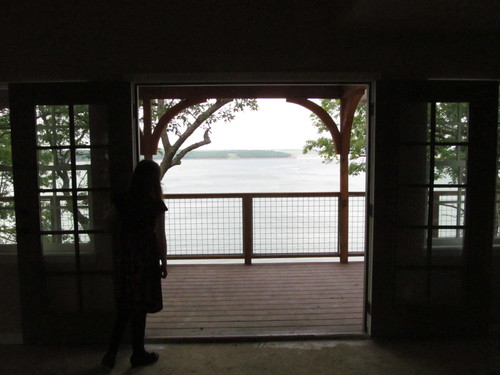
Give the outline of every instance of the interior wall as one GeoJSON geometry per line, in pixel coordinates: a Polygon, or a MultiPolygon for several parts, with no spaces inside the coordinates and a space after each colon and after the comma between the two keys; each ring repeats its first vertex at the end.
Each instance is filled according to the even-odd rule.
{"type": "MultiPolygon", "coordinates": [[[[418,3],[401,0],[313,1],[265,1],[237,2],[225,0],[210,1],[176,0],[165,2],[141,2],[126,0],[118,2],[93,2],[75,0],[70,3],[44,0],[37,2],[22,0],[0,7],[0,32],[4,35],[0,63],[0,82],[36,81],[96,80],[177,81],[195,80],[199,83],[209,82],[253,80],[262,82],[283,81],[366,80],[385,78],[408,78],[500,79],[500,48],[500,5],[496,0],[460,1],[444,0],[437,3],[424,2],[418,3]]],[[[20,331],[17,275],[14,258],[0,260],[0,282],[8,291],[0,295],[0,337],[20,331]]],[[[492,270],[492,316],[498,317],[500,294],[500,263],[496,255],[492,270]]]]}
{"type": "MultiPolygon", "coordinates": [[[[19,284],[17,262],[15,250],[9,248],[10,255],[0,254],[0,282],[2,286],[2,291],[0,294],[0,344],[11,343],[22,343],[22,328],[19,284]]],[[[2,251],[5,250],[2,246],[2,251]]]]}
{"type": "Polygon", "coordinates": [[[490,316],[490,327],[491,333],[500,334],[500,247],[496,246],[493,250],[492,262],[491,271],[491,279],[490,302],[491,304],[489,316],[490,316]]]}
{"type": "Polygon", "coordinates": [[[0,60],[0,82],[52,80],[104,80],[160,74],[187,73],[223,73],[231,75],[240,72],[303,73],[322,72],[369,77],[499,78],[499,43],[500,5],[495,0],[462,1],[442,0],[437,4],[408,2],[403,0],[311,1],[298,0],[237,2],[226,0],[209,1],[177,0],[145,3],[136,1],[104,2],[72,1],[70,6],[63,2],[43,1],[15,1],[0,9],[0,32],[7,37],[3,39],[2,56],[9,56],[0,60]]]}

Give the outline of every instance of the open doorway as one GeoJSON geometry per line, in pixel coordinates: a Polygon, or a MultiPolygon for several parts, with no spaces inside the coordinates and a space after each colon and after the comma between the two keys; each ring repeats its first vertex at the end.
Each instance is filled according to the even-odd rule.
{"type": "Polygon", "coordinates": [[[364,273],[366,204],[365,173],[367,122],[367,85],[332,85],[328,86],[276,86],[248,87],[138,86],[140,129],[139,151],[143,156],[157,161],[162,166],[165,197],[169,209],[166,232],[169,244],[169,277],[164,287],[165,310],[148,318],[148,338],[199,338],[317,336],[364,333],[364,273]]]}

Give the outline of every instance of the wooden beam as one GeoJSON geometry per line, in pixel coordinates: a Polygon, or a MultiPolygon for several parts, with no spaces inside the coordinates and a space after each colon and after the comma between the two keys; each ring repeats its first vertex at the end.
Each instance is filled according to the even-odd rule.
{"type": "Polygon", "coordinates": [[[302,85],[298,84],[291,85],[281,84],[272,84],[262,85],[249,84],[245,85],[189,85],[143,86],[139,88],[139,99],[143,100],[152,99],[171,99],[201,97],[217,99],[226,98],[241,98],[245,99],[256,98],[282,98],[286,97],[309,98],[321,98],[340,99],[346,86],[321,84],[306,84],[302,85]]]}

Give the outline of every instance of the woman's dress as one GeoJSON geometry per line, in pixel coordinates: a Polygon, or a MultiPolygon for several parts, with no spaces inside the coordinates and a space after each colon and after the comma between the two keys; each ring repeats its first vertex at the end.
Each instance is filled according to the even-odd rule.
{"type": "Polygon", "coordinates": [[[155,223],[158,216],[164,214],[167,208],[162,200],[157,200],[142,196],[138,196],[129,192],[115,199],[115,203],[119,218],[118,228],[116,229],[115,265],[118,309],[152,313],[160,311],[163,307],[161,285],[160,257],[155,229],[155,223]]]}

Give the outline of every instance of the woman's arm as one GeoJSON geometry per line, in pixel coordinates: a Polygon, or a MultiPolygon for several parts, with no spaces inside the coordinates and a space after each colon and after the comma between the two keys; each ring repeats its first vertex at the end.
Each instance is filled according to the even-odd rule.
{"type": "Polygon", "coordinates": [[[167,274],[167,261],[166,263],[167,245],[165,231],[165,213],[160,213],[162,214],[158,215],[155,223],[155,230],[158,247],[159,256],[161,263],[161,274],[162,278],[166,278],[167,274]]]}

